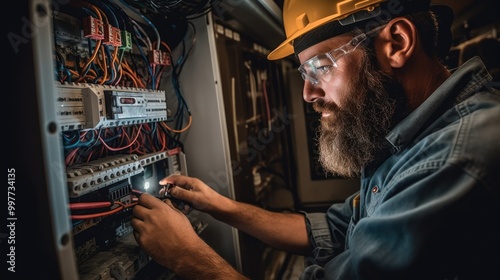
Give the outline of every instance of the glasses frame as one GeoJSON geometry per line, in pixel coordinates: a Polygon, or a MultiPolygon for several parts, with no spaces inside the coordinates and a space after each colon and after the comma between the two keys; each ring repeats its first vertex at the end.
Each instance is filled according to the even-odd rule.
{"type": "Polygon", "coordinates": [[[324,77],[331,72],[331,67],[338,67],[337,62],[340,58],[356,50],[359,45],[382,29],[386,25],[382,25],[369,31],[355,36],[347,43],[333,50],[315,56],[307,60],[301,64],[298,68],[301,75],[304,80],[310,82],[314,86],[318,86],[321,80],[327,82],[330,80],[325,80],[324,77]],[[325,58],[329,59],[331,63],[325,64],[316,64],[320,61],[324,61],[324,57],[325,58]]]}

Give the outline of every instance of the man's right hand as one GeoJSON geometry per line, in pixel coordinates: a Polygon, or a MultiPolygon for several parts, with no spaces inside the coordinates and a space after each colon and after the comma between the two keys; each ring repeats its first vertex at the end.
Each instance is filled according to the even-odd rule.
{"type": "Polygon", "coordinates": [[[180,175],[171,175],[166,177],[159,182],[160,185],[172,184],[173,186],[168,191],[171,196],[180,200],[184,201],[189,204],[194,208],[212,215],[220,212],[222,204],[227,198],[221,195],[197,178],[180,175]]]}

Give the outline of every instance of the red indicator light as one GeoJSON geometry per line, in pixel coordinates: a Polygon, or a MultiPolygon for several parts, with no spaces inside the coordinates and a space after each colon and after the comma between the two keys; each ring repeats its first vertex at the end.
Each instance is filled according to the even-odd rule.
{"type": "Polygon", "coordinates": [[[136,102],[137,101],[133,98],[120,98],[121,105],[122,104],[135,104],[136,102]]]}

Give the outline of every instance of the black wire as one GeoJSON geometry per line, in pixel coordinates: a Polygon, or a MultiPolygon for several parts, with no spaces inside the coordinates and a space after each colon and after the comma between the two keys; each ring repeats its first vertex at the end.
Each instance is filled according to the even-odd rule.
{"type": "Polygon", "coordinates": [[[189,20],[196,19],[202,17],[206,15],[213,10],[213,7],[218,4],[222,0],[216,0],[214,1],[209,1],[213,3],[210,4],[210,6],[206,7],[204,11],[201,13],[197,15],[195,15],[191,17],[189,17],[185,18],[189,20]]]}
{"type": "Polygon", "coordinates": [[[196,32],[196,28],[192,22],[190,20],[188,23],[191,27],[193,31],[193,43],[187,52],[187,53],[184,54],[185,50],[185,44],[184,40],[182,41],[183,45],[183,58],[182,62],[179,67],[176,74],[179,76],[185,64],[185,62],[189,56],[191,52],[194,47],[196,41],[196,37],[197,33],[196,32]]]}
{"type": "Polygon", "coordinates": [[[141,0],[143,1],[135,0],[124,0],[132,6],[135,7],[145,14],[150,13],[159,14],[168,18],[175,19],[192,19],[200,17],[205,15],[212,10],[214,6],[222,0],[186,0],[182,1],[156,0],[141,0]]]}

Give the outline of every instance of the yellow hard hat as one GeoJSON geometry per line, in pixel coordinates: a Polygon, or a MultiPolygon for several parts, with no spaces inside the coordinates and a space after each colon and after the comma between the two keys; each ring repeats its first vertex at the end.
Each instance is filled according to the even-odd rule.
{"type": "Polygon", "coordinates": [[[376,17],[384,18],[406,14],[417,10],[428,9],[430,5],[430,0],[285,0],[283,6],[283,21],[286,38],[279,46],[268,55],[268,59],[273,60],[283,58],[294,53],[293,41],[307,33],[319,27],[331,22],[339,22],[338,27],[340,34],[355,26],[359,26],[360,23],[365,24],[366,20],[370,18],[376,21],[376,17]]]}

